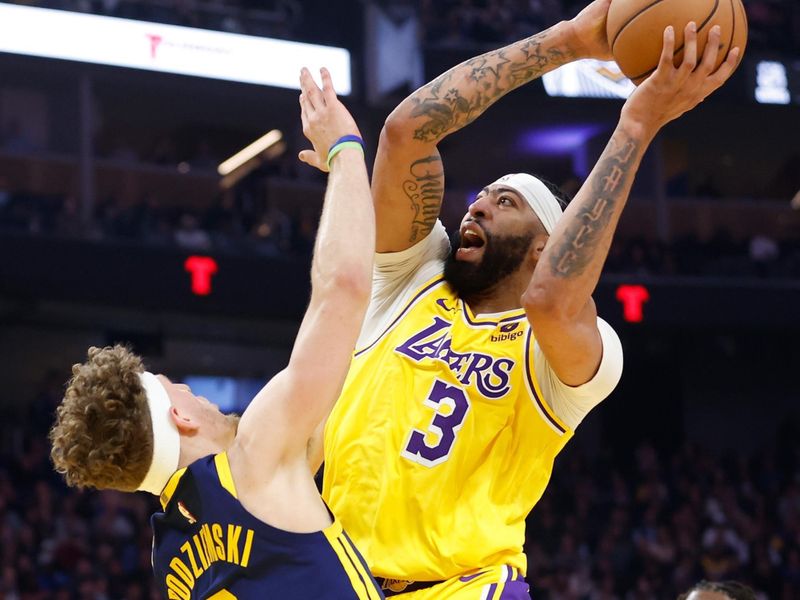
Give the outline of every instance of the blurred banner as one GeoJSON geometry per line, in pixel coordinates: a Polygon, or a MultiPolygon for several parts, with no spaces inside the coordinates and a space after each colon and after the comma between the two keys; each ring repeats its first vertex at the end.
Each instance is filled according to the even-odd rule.
{"type": "Polygon", "coordinates": [[[350,55],[347,49],[125,19],[5,4],[0,4],[0,52],[132,68],[299,90],[298,75],[301,67],[306,66],[314,72],[324,65],[329,69],[340,95],[349,95],[351,91],[350,55]]]}
{"type": "MultiPolygon", "coordinates": [[[[737,71],[736,81],[747,81],[744,85],[727,85],[723,90],[729,97],[747,95],[744,99],[762,104],[800,104],[800,60],[791,60],[776,58],[765,58],[759,56],[746,58],[737,71]]],[[[570,63],[544,75],[542,81],[546,93],[553,97],[604,98],[627,98],[635,88],[634,84],[621,72],[615,62],[586,59],[570,63]]]]}
{"type": "Polygon", "coordinates": [[[621,72],[615,61],[603,61],[587,59],[570,63],[543,75],[542,79],[545,90],[549,96],[560,97],[622,98],[627,98],[635,88],[634,84],[621,72]]]}

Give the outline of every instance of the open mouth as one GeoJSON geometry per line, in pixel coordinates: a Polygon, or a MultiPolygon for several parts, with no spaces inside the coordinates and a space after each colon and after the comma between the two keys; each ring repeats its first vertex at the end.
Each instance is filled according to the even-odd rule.
{"type": "Polygon", "coordinates": [[[461,242],[455,256],[459,260],[469,260],[480,255],[486,243],[483,231],[476,223],[470,223],[461,228],[460,235],[461,242]]]}

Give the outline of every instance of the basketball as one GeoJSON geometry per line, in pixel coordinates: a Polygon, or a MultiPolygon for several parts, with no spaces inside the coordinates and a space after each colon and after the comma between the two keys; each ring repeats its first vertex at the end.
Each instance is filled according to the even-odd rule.
{"type": "Polygon", "coordinates": [[[622,72],[638,85],[656,69],[662,50],[664,29],[671,24],[675,32],[675,65],[679,66],[683,59],[684,31],[687,22],[694,21],[697,25],[698,65],[701,59],[709,32],[715,24],[721,27],[720,49],[716,67],[724,61],[730,49],[738,46],[740,50],[739,61],[743,55],[747,39],[747,20],[742,0],[612,0],[607,17],[607,38],[613,55],[622,72]]]}

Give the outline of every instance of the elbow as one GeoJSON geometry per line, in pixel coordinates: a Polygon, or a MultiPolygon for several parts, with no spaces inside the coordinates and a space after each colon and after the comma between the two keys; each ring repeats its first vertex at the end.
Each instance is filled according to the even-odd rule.
{"type": "Polygon", "coordinates": [[[521,302],[522,306],[528,315],[536,315],[549,313],[555,310],[555,302],[551,294],[548,293],[546,289],[540,286],[529,285],[521,297],[521,302]]]}
{"type": "Polygon", "coordinates": [[[351,300],[360,304],[366,304],[370,301],[372,282],[371,274],[362,268],[345,270],[336,277],[336,284],[338,289],[342,290],[351,300]]]}
{"type": "Polygon", "coordinates": [[[414,130],[414,126],[411,119],[407,118],[403,113],[396,109],[387,118],[384,123],[380,136],[380,144],[384,145],[389,144],[394,146],[413,141],[414,130]]]}
{"type": "Polygon", "coordinates": [[[581,307],[573,308],[569,300],[555,293],[546,286],[536,285],[530,285],[523,294],[521,298],[522,306],[532,323],[538,320],[545,320],[553,322],[570,322],[578,317],[581,307]]]}
{"type": "Polygon", "coordinates": [[[334,297],[343,302],[347,302],[354,306],[359,306],[368,304],[371,294],[371,273],[361,264],[353,265],[341,264],[336,267],[325,280],[314,286],[326,296],[334,297]]]}

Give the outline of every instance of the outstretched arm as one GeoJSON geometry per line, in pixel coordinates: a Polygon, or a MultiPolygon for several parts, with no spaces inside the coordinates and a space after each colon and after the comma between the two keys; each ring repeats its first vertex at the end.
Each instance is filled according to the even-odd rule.
{"type": "Polygon", "coordinates": [[[607,146],[586,182],[570,204],[547,242],[522,300],[538,341],[549,363],[561,381],[569,385],[581,385],[592,378],[602,359],[602,346],[596,322],[596,312],[591,295],[597,284],[620,216],[627,200],[636,171],[650,142],[665,124],[693,108],[726,81],[736,65],[739,49],[733,49],[717,71],[712,70],[717,58],[720,34],[719,27],[712,27],[702,60],[698,66],[696,26],[690,22],[685,31],[686,46],[682,64],[676,68],[673,63],[674,35],[672,28],[665,29],[663,50],[657,71],[637,88],[624,105],[619,122],[607,146]]]}
{"type": "Polygon", "coordinates": [[[389,116],[381,134],[373,175],[373,195],[375,200],[377,225],[377,251],[382,252],[400,251],[412,246],[430,233],[440,212],[444,188],[444,172],[437,145],[440,140],[475,120],[499,99],[511,91],[566,63],[583,57],[608,58],[609,54],[605,33],[605,22],[610,0],[596,0],[571,21],[565,21],[531,37],[466,61],[448,71],[409,96],[389,116]]]}
{"type": "MultiPolygon", "coordinates": [[[[242,418],[234,448],[230,451],[232,466],[239,474],[258,473],[263,477],[269,463],[305,460],[307,443],[317,425],[326,417],[338,396],[348,370],[356,340],[369,302],[374,248],[374,216],[363,152],[356,147],[347,147],[333,157],[311,268],[311,297],[287,367],[270,381],[257,395],[242,418]]],[[[322,70],[323,90],[318,88],[305,68],[301,76],[302,92],[300,99],[304,133],[312,141],[314,149],[301,152],[300,159],[325,171],[329,148],[344,135],[358,135],[358,128],[349,113],[336,97],[328,71],[322,70]]]]}

